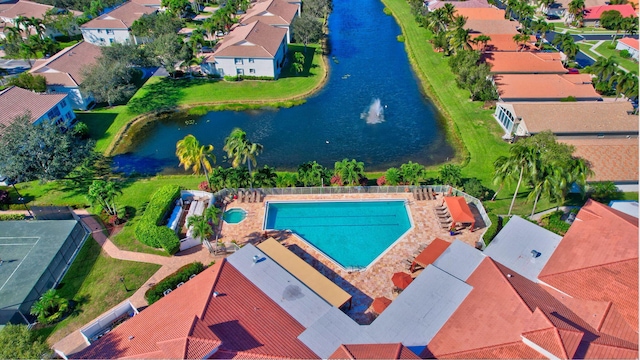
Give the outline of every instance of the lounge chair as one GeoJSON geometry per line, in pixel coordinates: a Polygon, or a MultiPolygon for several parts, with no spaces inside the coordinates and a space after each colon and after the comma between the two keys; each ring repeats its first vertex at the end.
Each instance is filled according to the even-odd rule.
{"type": "Polygon", "coordinates": [[[429,188],[430,191],[434,200],[436,200],[436,193],[434,189],[433,188],[429,188]]]}
{"type": "Polygon", "coordinates": [[[257,202],[258,195],[258,191],[256,190],[255,189],[252,193],[252,202],[257,202]]]}
{"type": "Polygon", "coordinates": [[[417,201],[421,199],[420,198],[418,194],[418,191],[415,187],[412,192],[415,200],[417,201]]]}
{"type": "Polygon", "coordinates": [[[244,191],[240,190],[239,190],[237,194],[237,198],[240,203],[243,203],[244,201],[244,191]]]}
{"type": "Polygon", "coordinates": [[[425,188],[420,188],[420,192],[421,194],[422,200],[428,200],[428,198],[425,188]]]}
{"type": "Polygon", "coordinates": [[[431,194],[429,190],[429,188],[425,188],[424,190],[426,197],[428,200],[432,200],[432,198],[431,194]]]}

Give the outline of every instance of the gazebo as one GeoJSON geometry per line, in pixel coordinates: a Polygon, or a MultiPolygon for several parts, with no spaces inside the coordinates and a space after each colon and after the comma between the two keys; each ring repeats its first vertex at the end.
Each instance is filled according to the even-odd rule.
{"type": "Polygon", "coordinates": [[[454,222],[455,223],[470,224],[470,228],[473,230],[475,226],[475,218],[470,209],[464,197],[456,196],[458,197],[444,197],[444,200],[454,222]]]}

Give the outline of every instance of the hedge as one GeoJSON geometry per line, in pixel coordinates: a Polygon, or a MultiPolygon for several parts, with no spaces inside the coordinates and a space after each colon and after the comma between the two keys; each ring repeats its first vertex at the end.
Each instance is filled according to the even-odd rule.
{"type": "Polygon", "coordinates": [[[161,247],[170,254],[174,254],[179,250],[180,244],[179,239],[174,231],[165,226],[161,226],[165,216],[173,203],[180,195],[180,187],[176,185],[168,185],[158,189],[152,196],[146,208],[142,217],[136,227],[135,232],[136,238],[141,242],[149,246],[157,248],[161,247]]]}
{"type": "Polygon", "coordinates": [[[15,214],[0,214],[0,221],[21,220],[23,220],[25,219],[25,215],[23,214],[13,213],[15,214]]]}
{"type": "Polygon", "coordinates": [[[488,213],[488,216],[492,224],[487,230],[484,235],[483,238],[485,245],[489,245],[489,244],[500,231],[507,223],[510,217],[503,217],[502,224],[499,224],[498,216],[492,213],[488,213]]]}
{"type": "Polygon", "coordinates": [[[188,281],[191,275],[201,273],[204,269],[204,265],[200,262],[193,262],[195,263],[188,264],[182,267],[153,286],[148,289],[145,294],[145,298],[150,306],[164,296],[164,292],[169,289],[174,290],[179,283],[188,281]]]}

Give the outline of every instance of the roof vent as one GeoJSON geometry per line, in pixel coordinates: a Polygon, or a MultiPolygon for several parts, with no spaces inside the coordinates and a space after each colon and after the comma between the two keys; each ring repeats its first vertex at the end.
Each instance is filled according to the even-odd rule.
{"type": "Polygon", "coordinates": [[[260,256],[258,255],[254,255],[252,261],[253,259],[253,263],[257,263],[260,258],[260,256]]]}
{"type": "Polygon", "coordinates": [[[537,250],[532,250],[531,253],[533,258],[537,258],[541,256],[541,252],[535,251],[537,250]]]}
{"type": "Polygon", "coordinates": [[[132,335],[128,337],[129,342],[130,341],[134,339],[134,336],[132,335]]]}
{"type": "Polygon", "coordinates": [[[220,294],[217,292],[213,292],[213,296],[214,298],[218,296],[220,294]]]}
{"type": "Polygon", "coordinates": [[[507,274],[507,277],[510,278],[513,276],[511,274],[507,274]]]}

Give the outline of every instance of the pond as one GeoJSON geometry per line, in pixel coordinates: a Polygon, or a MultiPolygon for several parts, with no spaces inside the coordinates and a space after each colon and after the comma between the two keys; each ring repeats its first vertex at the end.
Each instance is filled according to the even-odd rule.
{"type": "Polygon", "coordinates": [[[429,165],[445,162],[454,156],[454,150],[446,141],[443,125],[437,110],[421,90],[418,80],[412,70],[403,43],[396,39],[402,32],[392,16],[384,15],[382,2],[376,0],[334,1],[334,9],[329,19],[329,54],[330,76],[324,88],[302,105],[290,108],[240,112],[227,111],[213,112],[197,117],[177,116],[173,118],[155,121],[133,137],[133,148],[115,158],[115,168],[124,172],[152,173],[175,173],[181,171],[175,153],[175,143],[188,134],[194,134],[202,144],[213,144],[218,165],[228,166],[222,150],[224,140],[234,127],[239,127],[246,131],[249,140],[264,145],[264,150],[257,158],[259,166],[266,164],[281,170],[295,170],[299,164],[314,160],[332,169],[334,162],[347,158],[363,161],[367,171],[382,170],[411,161],[429,165]]]}

